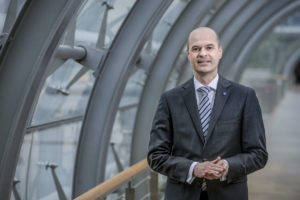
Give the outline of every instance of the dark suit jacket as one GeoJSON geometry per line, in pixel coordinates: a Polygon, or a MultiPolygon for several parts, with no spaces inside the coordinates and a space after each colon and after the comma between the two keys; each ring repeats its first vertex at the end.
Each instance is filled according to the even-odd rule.
{"type": "Polygon", "coordinates": [[[148,157],[148,163],[152,169],[168,177],[165,195],[166,200],[200,200],[200,190],[203,180],[199,178],[195,179],[192,184],[186,183],[189,169],[193,161],[201,162],[214,160],[219,156],[228,161],[229,169],[226,181],[212,180],[214,181],[206,180],[208,194],[210,200],[244,200],[248,199],[247,183],[247,179],[246,175],[264,167],[267,161],[268,155],[266,149],[266,144],[263,121],[259,104],[254,90],[236,83],[226,80],[220,76],[219,79],[206,142],[204,140],[197,108],[193,79],[178,87],[164,93],[161,97],[153,122],[150,139],[148,157]]]}

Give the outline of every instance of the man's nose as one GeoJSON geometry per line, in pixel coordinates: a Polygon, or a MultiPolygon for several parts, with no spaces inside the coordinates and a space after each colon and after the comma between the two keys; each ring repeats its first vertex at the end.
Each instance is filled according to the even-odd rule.
{"type": "Polygon", "coordinates": [[[199,54],[197,55],[202,57],[207,55],[207,53],[205,49],[200,49],[198,53],[199,54]]]}

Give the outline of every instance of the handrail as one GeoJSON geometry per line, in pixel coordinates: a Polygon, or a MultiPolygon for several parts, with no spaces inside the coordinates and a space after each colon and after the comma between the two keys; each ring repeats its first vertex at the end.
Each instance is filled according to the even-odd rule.
{"type": "Polygon", "coordinates": [[[81,195],[74,199],[77,200],[93,200],[103,196],[114,190],[119,186],[127,182],[132,178],[140,173],[144,171],[149,167],[146,159],[143,160],[135,164],[129,168],[118,174],[106,181],[93,188],[81,195]]]}

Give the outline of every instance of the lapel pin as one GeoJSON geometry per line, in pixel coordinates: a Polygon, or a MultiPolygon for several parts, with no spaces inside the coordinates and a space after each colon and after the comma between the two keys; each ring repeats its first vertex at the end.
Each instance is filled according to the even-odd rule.
{"type": "Polygon", "coordinates": [[[225,90],[223,93],[224,96],[228,94],[227,93],[225,90]]]}

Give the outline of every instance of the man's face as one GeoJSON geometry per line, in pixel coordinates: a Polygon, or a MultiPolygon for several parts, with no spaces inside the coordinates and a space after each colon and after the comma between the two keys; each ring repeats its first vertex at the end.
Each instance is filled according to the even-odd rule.
{"type": "Polygon", "coordinates": [[[210,29],[206,28],[195,29],[190,35],[189,40],[189,46],[187,50],[187,56],[193,68],[194,75],[205,76],[210,76],[214,77],[218,71],[218,63],[222,56],[222,48],[219,44],[216,34],[210,29]]]}

